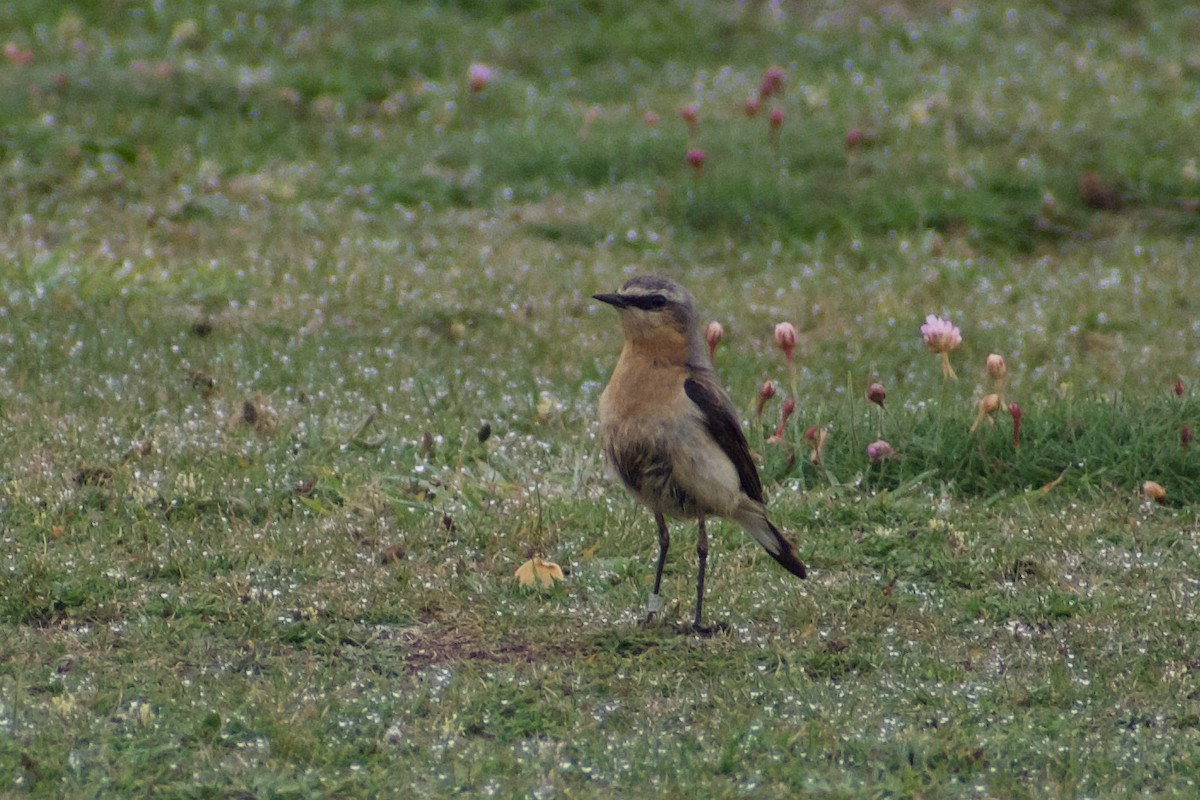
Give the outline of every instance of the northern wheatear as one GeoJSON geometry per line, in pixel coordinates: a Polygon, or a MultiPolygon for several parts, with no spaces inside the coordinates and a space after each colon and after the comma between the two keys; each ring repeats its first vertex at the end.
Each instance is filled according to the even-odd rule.
{"type": "Polygon", "coordinates": [[[661,610],[659,591],[669,544],[669,533],[665,517],[698,520],[698,572],[694,630],[708,632],[701,624],[707,554],[706,516],[721,516],[737,522],[783,567],[801,579],[807,572],[790,543],[767,518],[761,482],[738,418],[715,373],[689,292],[672,280],[644,275],[627,281],[616,294],[595,294],[593,298],[618,308],[625,343],[610,381],[598,401],[602,442],[606,457],[631,493],[655,514],[660,547],[653,590],[649,598],[647,622],[661,610]]]}

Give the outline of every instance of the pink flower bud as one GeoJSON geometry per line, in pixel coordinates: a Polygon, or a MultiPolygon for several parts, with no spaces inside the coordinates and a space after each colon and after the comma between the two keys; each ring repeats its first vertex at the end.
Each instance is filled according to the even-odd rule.
{"type": "Polygon", "coordinates": [[[706,154],[704,150],[697,148],[692,148],[687,151],[686,156],[686,161],[693,169],[697,175],[702,173],[706,158],[706,154]]]}
{"type": "Polygon", "coordinates": [[[710,361],[715,360],[715,351],[723,336],[723,328],[719,322],[713,321],[708,324],[705,334],[710,356],[710,361]]]}
{"type": "Polygon", "coordinates": [[[651,110],[647,110],[643,118],[644,125],[648,128],[655,128],[658,124],[660,120],[659,115],[651,110]]]}
{"type": "Polygon", "coordinates": [[[772,146],[776,145],[778,141],[778,136],[784,120],[784,111],[780,108],[773,108],[769,118],[769,141],[772,146]]]}
{"type": "Polygon", "coordinates": [[[849,130],[845,135],[844,144],[845,149],[849,152],[857,150],[861,145],[863,141],[863,134],[860,128],[854,127],[849,130]]]}
{"type": "Polygon", "coordinates": [[[1174,387],[1174,391],[1177,396],[1182,397],[1185,392],[1185,387],[1183,382],[1181,378],[1177,377],[1175,381],[1174,387]]]}
{"type": "Polygon", "coordinates": [[[482,63],[477,62],[471,64],[468,69],[468,79],[469,87],[472,93],[477,93],[483,91],[495,78],[495,73],[493,69],[487,65],[482,63]]]}
{"type": "Polygon", "coordinates": [[[778,93],[781,93],[783,89],[784,73],[783,69],[777,66],[771,66],[764,72],[759,92],[761,98],[766,98],[778,93]]]}
{"type": "Polygon", "coordinates": [[[997,383],[1004,380],[1007,374],[1007,369],[1005,360],[1000,354],[989,354],[986,360],[986,369],[989,376],[997,383]]]}
{"type": "Polygon", "coordinates": [[[5,58],[11,63],[18,66],[27,66],[33,62],[35,55],[33,51],[22,48],[14,42],[10,42],[5,43],[4,50],[5,58]]]}
{"type": "Polygon", "coordinates": [[[699,105],[695,104],[687,104],[680,108],[680,115],[687,125],[691,134],[695,135],[698,128],[699,105]]]}
{"type": "Polygon", "coordinates": [[[781,322],[776,325],[774,331],[774,338],[779,347],[783,350],[788,361],[792,361],[796,338],[796,329],[790,322],[781,322]]]}
{"type": "Polygon", "coordinates": [[[749,97],[744,104],[744,111],[746,116],[750,118],[756,117],[760,109],[760,99],[757,97],[749,97]]]}
{"type": "Polygon", "coordinates": [[[886,392],[882,384],[876,382],[871,384],[868,389],[866,396],[869,401],[874,403],[883,408],[884,402],[886,396],[886,392]]]}
{"type": "Polygon", "coordinates": [[[763,383],[758,396],[758,401],[756,409],[756,415],[761,416],[767,402],[776,395],[777,391],[775,385],[772,381],[768,380],[763,383]]]}
{"type": "Polygon", "coordinates": [[[1023,416],[1022,408],[1016,402],[1009,404],[1009,412],[1012,418],[1013,430],[1013,444],[1014,448],[1019,447],[1020,439],[1020,432],[1023,416]]]}
{"type": "Polygon", "coordinates": [[[1181,434],[1180,438],[1181,442],[1181,446],[1185,448],[1189,445],[1193,438],[1193,433],[1191,427],[1185,423],[1181,430],[1181,434]]]}
{"type": "Polygon", "coordinates": [[[894,451],[890,444],[881,439],[868,445],[866,451],[868,458],[874,463],[878,463],[894,454],[894,451]]]}
{"type": "Polygon", "coordinates": [[[774,434],[768,438],[768,443],[778,443],[782,441],[783,435],[787,424],[795,409],[795,400],[789,397],[782,405],[780,422],[774,434]]]}

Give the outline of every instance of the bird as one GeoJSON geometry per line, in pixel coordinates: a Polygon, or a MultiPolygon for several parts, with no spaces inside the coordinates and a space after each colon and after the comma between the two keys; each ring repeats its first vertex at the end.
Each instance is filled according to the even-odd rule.
{"type": "Polygon", "coordinates": [[[699,566],[692,631],[707,635],[715,630],[701,624],[708,548],[706,520],[713,516],[734,520],[789,573],[803,580],[808,572],[791,543],[768,518],[761,480],[736,413],[715,372],[698,319],[692,295],[679,283],[664,277],[645,275],[630,279],[615,293],[596,293],[592,298],[617,309],[625,341],[610,379],[599,399],[600,438],[605,458],[634,498],[653,513],[658,530],[659,550],[654,583],[647,606],[646,624],[653,622],[661,609],[660,588],[670,540],[667,518],[697,521],[699,566]]]}

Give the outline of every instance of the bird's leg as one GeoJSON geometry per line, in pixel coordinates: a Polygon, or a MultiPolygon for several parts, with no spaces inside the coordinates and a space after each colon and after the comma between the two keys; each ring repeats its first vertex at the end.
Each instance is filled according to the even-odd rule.
{"type": "Polygon", "coordinates": [[[708,542],[704,515],[700,515],[698,523],[698,535],[697,550],[699,565],[695,618],[692,624],[692,632],[702,636],[710,636],[718,632],[726,632],[730,629],[723,623],[718,623],[712,626],[703,626],[701,621],[703,604],[708,547],[708,542]]]}
{"type": "Polygon", "coordinates": [[[698,633],[706,634],[710,632],[701,625],[708,546],[705,519],[702,514],[698,521],[698,532],[697,551],[699,563],[695,617],[693,623],[693,629],[698,633]]]}
{"type": "Polygon", "coordinates": [[[661,609],[661,600],[659,594],[661,582],[669,545],[669,530],[664,515],[660,512],[655,512],[655,518],[658,528],[660,550],[657,562],[655,579],[653,589],[648,602],[646,622],[648,624],[654,620],[661,609]]]}

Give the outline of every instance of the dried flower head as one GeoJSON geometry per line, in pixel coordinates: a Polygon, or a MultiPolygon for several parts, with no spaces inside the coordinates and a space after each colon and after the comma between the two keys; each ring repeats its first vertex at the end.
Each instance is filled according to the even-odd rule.
{"type": "Polygon", "coordinates": [[[1177,377],[1175,381],[1174,387],[1174,391],[1177,396],[1182,397],[1185,392],[1185,387],[1181,377],[1177,377]]]}
{"type": "Polygon", "coordinates": [[[812,446],[812,452],[810,456],[810,461],[814,464],[821,464],[823,460],[823,449],[827,440],[828,432],[826,428],[813,425],[807,429],[804,437],[812,446]]]}
{"type": "Polygon", "coordinates": [[[1141,491],[1146,498],[1155,502],[1161,503],[1165,502],[1166,492],[1165,488],[1160,484],[1151,480],[1147,480],[1142,484],[1141,491]]]}
{"type": "Polygon", "coordinates": [[[551,588],[555,583],[564,581],[565,577],[564,572],[558,564],[537,557],[533,557],[518,568],[514,574],[521,586],[545,589],[551,588]]]}
{"type": "Polygon", "coordinates": [[[866,451],[868,458],[874,463],[878,463],[887,458],[893,455],[894,451],[890,444],[884,440],[880,439],[868,445],[866,451]]]}
{"type": "Polygon", "coordinates": [[[984,420],[986,418],[989,424],[994,424],[993,416],[997,410],[1001,407],[1001,399],[999,394],[993,393],[987,395],[980,400],[978,404],[978,413],[976,418],[970,429],[971,432],[975,431],[984,420]]]}
{"type": "Polygon", "coordinates": [[[705,336],[710,355],[710,361],[715,360],[715,351],[723,336],[723,328],[719,322],[713,321],[706,326],[705,336]]]}
{"type": "Polygon", "coordinates": [[[876,404],[882,408],[886,397],[886,392],[882,384],[876,382],[869,385],[866,395],[867,399],[871,402],[876,404]]]}
{"type": "Polygon", "coordinates": [[[601,118],[602,114],[602,108],[598,105],[593,105],[585,111],[582,124],[578,132],[579,137],[584,139],[588,138],[591,128],[595,122],[601,118]]]}

